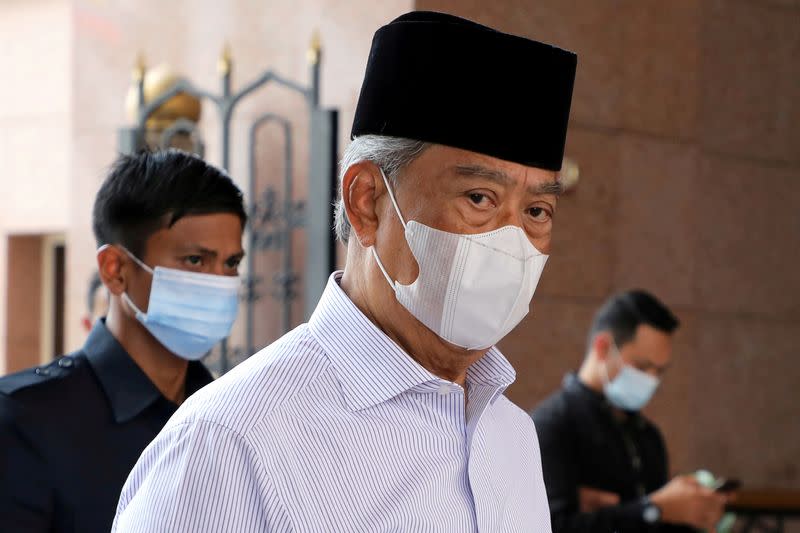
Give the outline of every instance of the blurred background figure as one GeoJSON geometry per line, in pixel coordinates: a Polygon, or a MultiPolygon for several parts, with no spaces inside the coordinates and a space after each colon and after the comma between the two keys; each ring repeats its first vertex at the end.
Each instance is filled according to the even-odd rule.
{"type": "Polygon", "coordinates": [[[94,272],[90,278],[87,291],[87,312],[81,322],[88,335],[97,320],[106,316],[109,306],[109,295],[107,290],[103,284],[98,273],[94,272]]]}
{"type": "Polygon", "coordinates": [[[555,533],[579,532],[608,533],[615,532],[693,530],[667,527],[672,523],[701,529],[713,529],[721,519],[726,497],[702,486],[692,476],[678,476],[670,481],[666,447],[658,428],[640,413],[656,391],[662,377],[672,361],[673,335],[679,324],[677,318],[651,294],[636,290],[615,295],[597,312],[590,330],[586,355],[578,373],[566,375],[562,389],[545,400],[532,413],[539,437],[545,479],[555,533]]]}

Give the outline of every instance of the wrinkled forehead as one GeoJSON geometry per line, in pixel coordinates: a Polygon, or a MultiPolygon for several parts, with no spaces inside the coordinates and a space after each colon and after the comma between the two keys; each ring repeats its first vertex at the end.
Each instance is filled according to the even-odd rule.
{"type": "Polygon", "coordinates": [[[412,181],[415,188],[423,194],[427,191],[450,187],[454,182],[479,180],[492,183],[504,188],[521,188],[532,194],[546,194],[561,195],[563,188],[558,172],[507,161],[479,153],[442,145],[432,145],[424,151],[403,172],[404,177],[412,181]]]}

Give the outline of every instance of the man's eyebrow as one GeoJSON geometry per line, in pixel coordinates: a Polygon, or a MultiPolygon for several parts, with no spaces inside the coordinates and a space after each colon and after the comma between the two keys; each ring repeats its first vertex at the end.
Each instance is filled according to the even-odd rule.
{"type": "Polygon", "coordinates": [[[564,186],[560,179],[555,180],[557,181],[543,183],[533,187],[530,189],[533,194],[538,195],[552,195],[559,196],[563,194],[564,190],[564,186]]]}
{"type": "MultiPolygon", "coordinates": [[[[189,244],[184,246],[181,253],[189,253],[193,252],[197,253],[201,255],[205,255],[213,257],[217,257],[218,253],[214,250],[208,249],[199,245],[189,244]]],[[[240,259],[244,258],[247,253],[243,250],[230,255],[229,259],[234,259],[232,258],[240,259]]]]}
{"type": "MultiPolygon", "coordinates": [[[[484,167],[479,165],[457,165],[455,168],[457,174],[465,176],[478,177],[482,177],[495,182],[501,185],[506,186],[514,182],[513,178],[501,171],[484,167]]],[[[560,196],[565,190],[559,178],[556,181],[543,183],[529,187],[528,192],[535,196],[544,195],[551,195],[560,196]]]]}
{"type": "Polygon", "coordinates": [[[481,177],[489,179],[503,185],[507,185],[513,182],[514,180],[504,172],[488,168],[478,165],[457,165],[455,168],[457,174],[465,176],[470,176],[481,177]]]}
{"type": "Polygon", "coordinates": [[[198,253],[202,255],[206,255],[215,257],[219,254],[215,251],[199,245],[191,244],[187,244],[183,249],[184,253],[189,252],[194,252],[198,253]]]}

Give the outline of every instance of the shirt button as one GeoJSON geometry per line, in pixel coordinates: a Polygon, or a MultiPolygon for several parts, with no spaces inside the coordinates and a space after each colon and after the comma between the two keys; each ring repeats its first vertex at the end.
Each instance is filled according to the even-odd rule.
{"type": "Polygon", "coordinates": [[[68,368],[72,367],[74,363],[72,359],[68,357],[64,357],[60,359],[59,358],[58,366],[62,368],[68,368]]]}
{"type": "Polygon", "coordinates": [[[450,393],[451,391],[450,387],[446,384],[440,384],[439,388],[438,389],[438,394],[441,395],[446,395],[450,393]]]}

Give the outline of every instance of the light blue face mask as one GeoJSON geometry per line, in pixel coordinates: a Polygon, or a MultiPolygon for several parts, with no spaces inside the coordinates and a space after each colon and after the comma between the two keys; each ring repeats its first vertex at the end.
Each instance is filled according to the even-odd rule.
{"type": "Polygon", "coordinates": [[[205,356],[217,342],[228,336],[238,313],[238,293],[240,281],[238,276],[226,276],[198,273],[156,266],[154,271],[132,254],[125,250],[138,265],[153,276],[147,311],[143,312],[133,303],[127,293],[123,293],[122,298],[135,311],[136,317],[157,340],[173,353],[187,360],[198,360],[205,356]]]}
{"type": "MultiPolygon", "coordinates": [[[[604,386],[604,393],[609,402],[616,407],[628,411],[639,411],[649,402],[660,383],[659,379],[629,365],[624,363],[620,371],[613,380],[609,380],[607,362],[602,366],[605,375],[604,386]]],[[[620,357],[618,349],[614,347],[617,357],[620,357]]]]}

